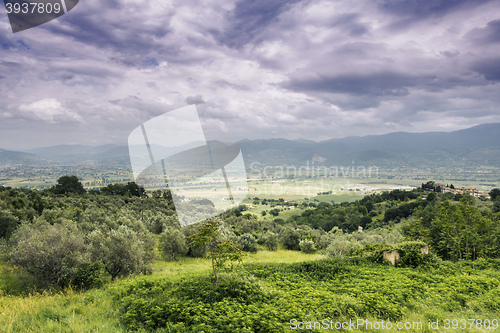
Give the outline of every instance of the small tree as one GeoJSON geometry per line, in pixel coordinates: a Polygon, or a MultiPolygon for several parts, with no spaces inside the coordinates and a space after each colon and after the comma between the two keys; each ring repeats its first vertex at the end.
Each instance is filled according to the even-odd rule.
{"type": "Polygon", "coordinates": [[[359,246],[354,239],[349,239],[346,237],[336,237],[330,244],[326,249],[327,254],[331,256],[338,257],[343,257],[347,255],[350,251],[359,247],[359,246]]]}
{"type": "Polygon", "coordinates": [[[106,270],[111,276],[112,280],[121,275],[127,275],[141,271],[150,260],[154,259],[145,243],[134,230],[122,224],[118,229],[113,229],[108,232],[97,230],[93,231],[88,237],[93,261],[102,261],[106,270]]]}
{"type": "Polygon", "coordinates": [[[27,271],[39,279],[39,281],[47,285],[54,284],[67,285],[72,281],[80,266],[87,262],[85,254],[84,237],[75,227],[58,224],[51,225],[47,223],[43,223],[35,226],[31,225],[23,225],[14,232],[11,239],[12,245],[12,249],[10,253],[10,261],[22,267],[27,271]]]}
{"type": "Polygon", "coordinates": [[[257,240],[252,234],[248,233],[245,233],[238,237],[238,242],[242,247],[243,250],[249,252],[256,252],[258,251],[257,244],[257,240]]]}
{"type": "Polygon", "coordinates": [[[271,209],[269,212],[269,214],[270,214],[276,217],[277,216],[279,215],[280,211],[278,208],[273,208],[275,209],[271,209]]]}
{"type": "Polygon", "coordinates": [[[278,235],[275,234],[275,233],[268,231],[262,236],[262,240],[263,244],[268,250],[272,251],[276,251],[278,248],[279,242],[278,235]]]}
{"type": "Polygon", "coordinates": [[[160,247],[165,255],[169,258],[167,259],[176,260],[176,255],[183,255],[187,253],[188,249],[186,242],[186,238],[182,232],[178,229],[173,227],[166,227],[164,231],[160,234],[160,247]]]}
{"type": "Polygon", "coordinates": [[[314,241],[310,239],[304,239],[306,240],[301,240],[299,243],[300,250],[305,253],[312,253],[316,251],[316,247],[314,241]]]}
{"type": "Polygon", "coordinates": [[[82,194],[86,193],[86,191],[83,186],[79,180],[77,176],[62,176],[57,180],[57,184],[50,189],[53,193],[58,194],[66,194],[71,193],[82,194]]]}
{"type": "Polygon", "coordinates": [[[226,239],[220,239],[220,222],[215,219],[211,219],[206,223],[195,233],[189,237],[191,241],[189,246],[197,247],[208,246],[208,253],[207,258],[211,259],[215,282],[215,288],[217,288],[220,282],[231,275],[231,274],[223,278],[221,275],[223,271],[234,273],[234,272],[238,265],[242,263],[243,254],[241,247],[226,239]]]}
{"type": "Polygon", "coordinates": [[[500,197],[500,189],[498,188],[494,188],[496,189],[492,189],[489,193],[491,200],[494,201],[499,195],[500,197]]]}
{"type": "Polygon", "coordinates": [[[300,231],[293,228],[294,227],[287,227],[289,226],[285,227],[281,233],[281,237],[282,243],[287,249],[292,250],[299,250],[300,248],[299,244],[301,239],[301,235],[300,231]]]}
{"type": "Polygon", "coordinates": [[[18,218],[12,215],[10,211],[0,211],[0,238],[3,238],[8,239],[20,224],[20,222],[18,218]]]}

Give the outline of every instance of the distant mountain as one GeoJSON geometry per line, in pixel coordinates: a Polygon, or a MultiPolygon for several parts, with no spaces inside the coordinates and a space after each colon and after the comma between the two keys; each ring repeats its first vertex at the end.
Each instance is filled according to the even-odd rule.
{"type": "MultiPolygon", "coordinates": [[[[357,164],[362,165],[392,166],[396,167],[406,165],[431,167],[453,165],[487,165],[500,167],[500,124],[492,123],[452,132],[438,132],[416,133],[398,132],[381,135],[373,135],[358,137],[354,136],[317,142],[303,139],[290,140],[282,139],[250,140],[246,139],[238,142],[248,168],[255,161],[265,165],[305,165],[308,161],[317,165],[337,166],[357,164]]],[[[0,150],[0,165],[13,164],[44,164],[50,161],[75,163],[92,162],[112,163],[130,168],[129,147],[110,144],[101,146],[65,145],[31,149],[21,152],[0,150]]],[[[153,145],[152,150],[170,152],[182,151],[190,147],[162,147],[153,145]]]]}
{"type": "Polygon", "coordinates": [[[349,137],[318,142],[306,140],[288,140],[280,139],[258,140],[243,140],[238,142],[243,152],[246,163],[258,162],[270,165],[293,164],[303,164],[307,161],[313,161],[317,164],[330,165],[349,165],[353,163],[367,163],[381,165],[399,165],[404,164],[433,166],[438,165],[444,166],[448,163],[470,164],[500,166],[500,124],[485,124],[462,130],[451,132],[438,132],[416,133],[398,132],[381,135],[372,135],[360,137],[349,137]]]}
{"type": "Polygon", "coordinates": [[[92,159],[95,155],[103,154],[114,149],[119,146],[112,144],[97,146],[77,145],[61,145],[46,147],[37,148],[25,150],[25,152],[39,155],[45,158],[58,161],[71,162],[76,162],[83,161],[87,159],[92,159]]]}
{"type": "Polygon", "coordinates": [[[39,165],[46,164],[50,162],[46,159],[37,155],[28,153],[0,149],[0,166],[15,165],[39,165]]]}

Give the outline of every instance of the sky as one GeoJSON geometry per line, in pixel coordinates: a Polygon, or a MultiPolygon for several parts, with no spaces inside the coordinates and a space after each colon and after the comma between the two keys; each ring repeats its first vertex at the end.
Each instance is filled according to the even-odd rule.
{"type": "Polygon", "coordinates": [[[353,1],[291,0],[202,0],[198,1],[158,0],[81,0],[74,9],[57,19],[22,32],[12,33],[5,8],[0,9],[0,149],[20,149],[63,144],[125,144],[130,133],[143,123],[169,111],[193,104],[197,107],[207,139],[235,142],[242,139],[261,139],[274,138],[323,140],[348,136],[360,136],[401,131],[413,132],[452,131],[484,123],[500,122],[500,3],[496,0],[357,0],[353,1]]]}

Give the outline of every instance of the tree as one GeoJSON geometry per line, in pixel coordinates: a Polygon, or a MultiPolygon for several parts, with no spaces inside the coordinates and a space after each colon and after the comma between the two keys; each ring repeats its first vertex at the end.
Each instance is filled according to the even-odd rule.
{"type": "Polygon", "coordinates": [[[297,250],[301,249],[299,244],[301,239],[301,235],[300,231],[291,227],[287,226],[283,230],[280,236],[281,236],[283,246],[290,250],[297,250]]]}
{"type": "Polygon", "coordinates": [[[275,216],[275,217],[279,215],[280,210],[277,208],[273,208],[275,209],[272,209],[268,212],[272,215],[275,216]]]}
{"type": "Polygon", "coordinates": [[[245,233],[238,237],[238,242],[242,247],[243,251],[252,252],[257,252],[258,250],[257,243],[257,239],[251,234],[249,233],[245,233]]]}
{"type": "Polygon", "coordinates": [[[431,223],[430,233],[429,234],[432,240],[432,243],[442,257],[446,259],[474,259],[487,253],[487,247],[486,236],[491,233],[490,228],[494,226],[488,220],[475,205],[472,197],[468,196],[464,196],[458,203],[452,203],[449,201],[444,201],[441,205],[435,218],[431,223]]]}
{"type": "Polygon", "coordinates": [[[111,276],[113,280],[120,275],[124,276],[139,272],[144,269],[147,263],[151,262],[155,258],[151,254],[147,245],[147,241],[142,240],[139,234],[132,229],[124,225],[122,225],[116,229],[113,229],[108,232],[100,230],[95,230],[87,236],[90,244],[92,259],[95,261],[102,261],[106,270],[111,276]]]}
{"type": "Polygon", "coordinates": [[[269,250],[272,251],[276,251],[278,248],[279,242],[278,235],[270,231],[267,231],[262,237],[262,241],[264,246],[269,250]]]}
{"type": "Polygon", "coordinates": [[[495,212],[500,212],[500,196],[499,196],[495,198],[492,209],[494,213],[495,212]]]}
{"type": "Polygon", "coordinates": [[[11,214],[10,211],[0,211],[0,238],[4,238],[8,239],[20,224],[20,223],[19,219],[11,214]]]}
{"type": "Polygon", "coordinates": [[[327,254],[331,256],[337,257],[342,257],[346,255],[352,250],[358,247],[356,242],[352,239],[350,239],[346,237],[335,237],[331,242],[326,249],[327,254]]]}
{"type": "Polygon", "coordinates": [[[83,186],[79,180],[77,176],[62,176],[57,180],[57,184],[52,187],[50,189],[53,193],[58,194],[66,194],[71,193],[82,194],[86,193],[86,192],[83,186]]]}
{"type": "Polygon", "coordinates": [[[494,201],[499,195],[500,197],[500,189],[498,188],[494,188],[496,189],[492,189],[489,193],[491,200],[494,201]]]}
{"type": "Polygon", "coordinates": [[[221,276],[222,272],[234,272],[238,265],[242,263],[243,253],[240,246],[227,239],[220,239],[220,222],[215,219],[211,219],[199,228],[194,234],[189,237],[190,241],[190,246],[197,247],[208,246],[208,254],[207,258],[211,259],[215,282],[215,288],[217,288],[220,282],[231,275],[224,277],[221,276]]]}
{"type": "Polygon", "coordinates": [[[13,246],[10,255],[10,261],[22,267],[27,271],[35,276],[43,283],[48,285],[52,284],[67,285],[72,281],[80,266],[88,262],[85,252],[84,239],[83,234],[74,227],[69,225],[42,223],[34,226],[26,224],[17,229],[12,236],[11,241],[13,246]]]}
{"type": "MultiPolygon", "coordinates": [[[[129,182],[126,184],[110,184],[100,189],[101,193],[108,195],[134,196],[139,197],[144,196],[145,192],[144,188],[138,185],[134,182],[129,182]]],[[[161,197],[161,190],[158,190],[161,197]]]]}
{"type": "Polygon", "coordinates": [[[299,243],[300,250],[305,253],[312,253],[316,251],[316,247],[314,241],[310,239],[304,239],[306,240],[301,240],[299,243]]]}
{"type": "Polygon", "coordinates": [[[187,253],[188,249],[186,242],[186,238],[182,232],[178,228],[170,227],[166,227],[163,231],[160,236],[160,247],[165,255],[170,259],[175,261],[177,255],[183,255],[187,253]]]}

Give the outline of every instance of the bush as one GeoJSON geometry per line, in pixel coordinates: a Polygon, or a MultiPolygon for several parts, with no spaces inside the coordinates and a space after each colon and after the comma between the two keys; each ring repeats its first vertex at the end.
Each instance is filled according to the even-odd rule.
{"type": "Polygon", "coordinates": [[[278,237],[275,233],[271,232],[266,232],[262,237],[262,243],[265,247],[267,249],[271,251],[276,251],[278,248],[279,243],[278,238],[278,237]]]}
{"type": "Polygon", "coordinates": [[[246,233],[240,236],[239,235],[237,242],[243,247],[243,251],[252,252],[257,252],[258,248],[257,247],[257,241],[255,237],[251,234],[250,233],[246,233]]]}
{"type": "Polygon", "coordinates": [[[12,249],[10,255],[10,261],[22,267],[27,271],[35,276],[41,282],[46,285],[55,284],[63,286],[67,285],[75,278],[79,267],[88,261],[85,255],[84,236],[75,227],[58,224],[52,225],[44,223],[36,226],[28,225],[21,226],[12,236],[12,249]]]}
{"type": "Polygon", "coordinates": [[[400,255],[400,259],[397,263],[397,266],[404,267],[413,267],[426,266],[435,262],[436,258],[432,254],[428,254],[422,253],[422,248],[427,247],[427,244],[421,241],[407,241],[399,244],[395,247],[400,255]]]}
{"type": "Polygon", "coordinates": [[[281,234],[282,243],[287,249],[292,250],[298,250],[300,249],[300,245],[299,245],[301,237],[301,234],[299,230],[294,229],[290,227],[286,227],[281,234]]]}
{"type": "Polygon", "coordinates": [[[165,256],[170,260],[176,260],[178,255],[184,255],[187,253],[188,249],[185,236],[179,229],[172,227],[167,227],[160,236],[160,248],[165,256]]]}
{"type": "Polygon", "coordinates": [[[8,239],[20,224],[20,223],[19,219],[14,216],[8,211],[0,211],[0,238],[3,238],[8,239]]]}
{"type": "Polygon", "coordinates": [[[326,251],[328,255],[335,257],[341,257],[345,256],[351,252],[353,250],[354,250],[360,246],[354,241],[349,240],[346,238],[342,237],[338,237],[333,240],[327,248],[326,251]]]}
{"type": "Polygon", "coordinates": [[[71,284],[79,289],[84,289],[97,288],[102,286],[104,282],[102,278],[104,271],[104,265],[100,262],[91,263],[85,264],[79,267],[77,272],[74,279],[71,284]]]}
{"type": "Polygon", "coordinates": [[[114,280],[118,275],[127,275],[139,272],[145,269],[146,264],[153,259],[146,246],[144,241],[140,239],[139,235],[129,227],[122,225],[117,229],[113,229],[108,232],[97,230],[92,232],[88,237],[90,245],[92,257],[93,261],[102,261],[106,270],[114,280]]]}
{"type": "Polygon", "coordinates": [[[312,253],[316,251],[316,247],[314,241],[310,240],[311,239],[307,239],[305,240],[301,240],[299,243],[300,250],[305,253],[312,253]]]}

